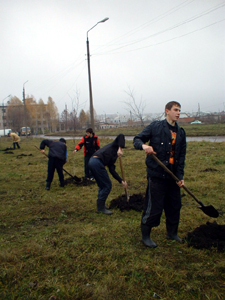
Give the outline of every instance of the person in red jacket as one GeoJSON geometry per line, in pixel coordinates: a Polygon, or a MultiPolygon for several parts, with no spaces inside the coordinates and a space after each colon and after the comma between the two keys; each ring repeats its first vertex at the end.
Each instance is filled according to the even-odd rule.
{"type": "Polygon", "coordinates": [[[100,149],[100,145],[99,140],[97,136],[93,131],[92,128],[88,128],[86,131],[86,135],[84,135],[79,143],[77,144],[73,153],[74,154],[78,151],[84,146],[84,166],[85,178],[87,179],[94,180],[94,178],[88,166],[89,161],[92,155],[99,149],[100,149]]]}

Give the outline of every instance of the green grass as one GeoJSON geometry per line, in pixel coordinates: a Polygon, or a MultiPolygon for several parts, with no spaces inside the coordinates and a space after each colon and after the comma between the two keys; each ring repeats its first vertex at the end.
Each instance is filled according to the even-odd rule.
{"type": "MultiPolygon", "coordinates": [[[[214,123],[212,124],[181,124],[181,126],[185,129],[186,133],[186,135],[191,137],[194,136],[224,136],[225,134],[225,123],[214,123]]],[[[116,136],[121,132],[128,136],[134,136],[141,131],[142,131],[143,127],[136,127],[126,126],[128,127],[111,128],[98,130],[96,127],[95,133],[99,136],[116,136]]],[[[75,131],[70,131],[63,133],[63,135],[68,136],[81,136],[85,134],[85,130],[77,130],[74,132],[75,131]]],[[[53,133],[48,135],[56,135],[61,136],[62,132],[58,133],[53,133]]],[[[147,126],[148,124],[144,125],[147,126]]]]}
{"type": "MultiPolygon", "coordinates": [[[[165,239],[165,218],[163,214],[160,226],[153,230],[152,237],[159,246],[155,249],[145,248],[141,242],[140,225],[141,213],[135,211],[121,212],[115,209],[112,216],[108,216],[96,214],[97,185],[86,186],[68,185],[64,188],[60,188],[56,173],[50,191],[44,189],[47,170],[47,159],[33,145],[39,146],[40,139],[30,137],[22,139],[20,150],[15,150],[13,154],[0,153],[0,200],[0,299],[130,299],[155,299],[154,293],[167,300],[198,299],[224,299],[225,285],[225,266],[224,253],[219,253],[215,250],[199,250],[188,247],[186,242],[181,244],[165,239]],[[16,157],[20,154],[33,155],[16,157]]],[[[225,148],[224,143],[188,142],[185,172],[185,185],[206,205],[211,204],[221,211],[225,210],[224,198],[225,148]],[[217,170],[213,172],[204,172],[209,168],[217,170]]],[[[133,150],[132,142],[127,142],[124,152],[123,165],[130,195],[145,192],[146,184],[145,152],[133,150]]],[[[197,208],[197,203],[187,195],[182,198],[183,203],[179,231],[179,235],[183,238],[197,227],[209,221],[214,221],[197,208]]],[[[67,141],[68,151],[68,161],[64,168],[73,175],[83,177],[83,154],[81,150],[73,157],[72,152],[78,140],[67,141]]],[[[106,203],[124,193],[124,189],[112,178],[113,187],[106,203]]],[[[0,149],[11,146],[11,140],[7,138],[0,138],[0,149]]],[[[215,220],[220,224],[224,224],[224,215],[215,220]]],[[[101,147],[112,140],[100,139],[101,147]]],[[[117,162],[117,169],[120,174],[119,162],[117,162]]]]}

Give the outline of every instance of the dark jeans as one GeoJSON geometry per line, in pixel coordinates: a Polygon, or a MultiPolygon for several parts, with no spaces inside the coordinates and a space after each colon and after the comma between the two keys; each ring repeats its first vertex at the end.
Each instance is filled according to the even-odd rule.
{"type": "Polygon", "coordinates": [[[92,178],[93,176],[91,170],[89,168],[88,164],[91,157],[92,156],[85,156],[84,159],[84,167],[85,177],[88,178],[92,178]]]}
{"type": "Polygon", "coordinates": [[[110,192],[112,187],[112,183],[110,179],[106,169],[101,159],[95,157],[91,157],[89,161],[89,167],[96,181],[99,188],[98,192],[97,207],[98,210],[104,209],[106,200],[110,192]]]}
{"type": "Polygon", "coordinates": [[[169,226],[178,225],[180,216],[181,202],[180,188],[179,187],[174,180],[170,179],[152,178],[148,178],[148,184],[145,197],[144,210],[142,215],[142,219],[141,223],[149,226],[150,227],[155,227],[159,225],[161,216],[164,208],[166,219],[167,228],[169,226]]]}
{"type": "Polygon", "coordinates": [[[63,166],[64,163],[63,160],[60,159],[55,157],[49,157],[48,164],[48,173],[46,181],[51,183],[53,179],[55,170],[56,169],[58,174],[59,180],[61,184],[64,184],[63,166]]]}
{"type": "Polygon", "coordinates": [[[16,145],[19,150],[20,148],[19,143],[17,142],[13,142],[13,149],[17,148],[16,147],[16,145]]]}

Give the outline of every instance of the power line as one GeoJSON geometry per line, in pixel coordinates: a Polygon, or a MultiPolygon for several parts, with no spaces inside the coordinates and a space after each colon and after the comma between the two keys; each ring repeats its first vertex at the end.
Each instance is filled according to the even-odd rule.
{"type": "MultiPolygon", "coordinates": [[[[225,3],[222,3],[220,4],[200,13],[174,25],[170,27],[155,33],[151,35],[141,39],[127,43],[121,46],[103,53],[95,53],[91,55],[100,55],[110,53],[114,54],[113,53],[114,51],[127,47],[134,44],[139,43],[143,41],[159,35],[172,30],[186,24],[191,22],[208,14],[216,10],[225,6],[225,3]]],[[[217,23],[211,23],[213,24],[207,25],[204,27],[202,28],[206,28],[212,25],[217,23]]],[[[139,49],[146,48],[144,47],[140,48],[137,49],[139,49]]],[[[202,29],[198,29],[195,31],[197,31],[202,29]]],[[[135,50],[131,50],[129,51],[133,51],[135,50]]],[[[173,40],[174,38],[170,39],[173,40]]],[[[221,21],[217,22],[218,23],[221,21]]],[[[194,30],[193,32],[195,32],[194,30]]],[[[150,47],[149,45],[148,47],[150,47]]]]}
{"type": "Polygon", "coordinates": [[[198,29],[192,31],[175,37],[169,39],[164,41],[149,45],[133,49],[119,52],[113,52],[114,51],[121,48],[119,48],[112,50],[112,52],[108,51],[107,53],[97,54],[94,55],[98,55],[115,54],[126,53],[131,52],[143,49],[155,46],[169,42],[173,40],[181,38],[187,36],[196,32],[200,31],[217,24],[225,21],[225,19],[222,19],[222,20],[215,22],[198,29]]]}

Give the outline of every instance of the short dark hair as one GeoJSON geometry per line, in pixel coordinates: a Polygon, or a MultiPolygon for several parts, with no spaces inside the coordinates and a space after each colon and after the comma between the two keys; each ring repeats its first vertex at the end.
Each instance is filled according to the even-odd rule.
{"type": "Polygon", "coordinates": [[[176,101],[172,101],[168,102],[165,106],[165,111],[166,109],[171,110],[172,107],[175,106],[181,107],[180,103],[176,101]]]}
{"type": "Polygon", "coordinates": [[[64,138],[60,138],[59,141],[64,143],[65,144],[66,144],[66,140],[64,138]]]}
{"type": "Polygon", "coordinates": [[[86,128],[86,133],[89,132],[87,133],[93,134],[93,129],[92,128],[88,128],[87,130],[86,128]]]}

